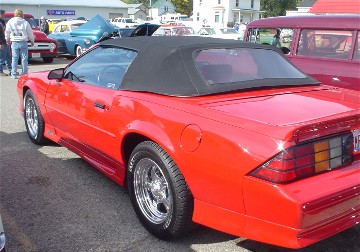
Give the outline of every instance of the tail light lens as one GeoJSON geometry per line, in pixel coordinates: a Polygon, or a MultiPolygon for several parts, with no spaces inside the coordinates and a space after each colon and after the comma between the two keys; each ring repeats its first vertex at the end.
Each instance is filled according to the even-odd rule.
{"type": "Polygon", "coordinates": [[[276,183],[280,183],[282,184],[291,182],[302,178],[309,177],[322,172],[340,167],[349,164],[353,161],[353,151],[354,153],[353,136],[351,132],[343,135],[338,135],[309,142],[291,147],[283,151],[267,162],[250,173],[250,175],[259,178],[276,183]]]}

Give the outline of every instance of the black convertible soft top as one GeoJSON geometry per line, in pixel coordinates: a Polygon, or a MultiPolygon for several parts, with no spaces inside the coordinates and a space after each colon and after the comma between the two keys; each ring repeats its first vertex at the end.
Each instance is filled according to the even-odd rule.
{"type": "MultiPolygon", "coordinates": [[[[214,94],[253,88],[302,85],[310,85],[319,84],[316,80],[304,74],[294,67],[282,54],[280,50],[272,46],[249,43],[244,43],[239,41],[191,36],[157,36],[153,37],[141,37],[125,38],[114,40],[108,40],[100,43],[99,46],[113,46],[135,50],[138,54],[128,69],[119,88],[122,90],[143,91],[166,95],[177,96],[194,96],[214,94]],[[298,73],[299,78],[263,78],[252,80],[231,82],[224,84],[209,84],[200,73],[199,69],[194,60],[196,52],[206,49],[224,49],[239,48],[247,48],[267,50],[273,51],[280,55],[284,58],[285,66],[291,68],[291,71],[298,73]]],[[[270,59],[263,58],[259,61],[265,61],[270,59]]],[[[270,60],[269,67],[272,64],[270,60]]]]}

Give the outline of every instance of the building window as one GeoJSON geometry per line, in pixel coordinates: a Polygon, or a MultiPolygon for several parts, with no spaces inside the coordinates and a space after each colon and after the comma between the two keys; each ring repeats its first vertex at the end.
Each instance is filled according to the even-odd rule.
{"type": "Polygon", "coordinates": [[[219,14],[215,14],[215,23],[219,23],[219,19],[220,21],[219,16],[220,18],[219,14]]]}
{"type": "Polygon", "coordinates": [[[251,0],[251,8],[254,8],[254,0],[251,0]]]}
{"type": "Polygon", "coordinates": [[[235,6],[238,7],[239,7],[239,0],[236,0],[235,2],[235,6]]]}
{"type": "Polygon", "coordinates": [[[200,13],[198,11],[197,16],[197,21],[200,21],[200,13]]]}
{"type": "Polygon", "coordinates": [[[203,5],[202,4],[202,0],[199,0],[199,6],[203,5]]]}
{"type": "Polygon", "coordinates": [[[221,0],[218,0],[218,4],[221,4],[221,0]]]}

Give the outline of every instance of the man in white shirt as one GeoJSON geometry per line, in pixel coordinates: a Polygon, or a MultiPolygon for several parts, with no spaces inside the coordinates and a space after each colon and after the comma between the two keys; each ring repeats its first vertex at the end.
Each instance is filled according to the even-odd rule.
{"type": "Polygon", "coordinates": [[[22,10],[16,9],[14,12],[14,17],[9,20],[6,26],[5,35],[6,40],[9,45],[11,44],[12,56],[12,67],[11,76],[14,80],[18,78],[17,68],[19,57],[21,56],[22,75],[28,73],[28,41],[30,41],[32,47],[34,45],[34,36],[30,24],[23,18],[23,14],[22,10]]]}

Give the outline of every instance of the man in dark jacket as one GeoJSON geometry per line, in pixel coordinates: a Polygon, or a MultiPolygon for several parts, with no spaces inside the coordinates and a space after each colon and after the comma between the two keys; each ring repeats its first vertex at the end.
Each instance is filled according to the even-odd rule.
{"type": "Polygon", "coordinates": [[[10,52],[9,47],[6,42],[5,35],[5,28],[6,26],[5,21],[3,18],[5,12],[4,10],[0,10],[0,76],[7,76],[7,74],[3,72],[3,65],[5,62],[7,69],[8,69],[10,74],[12,66],[11,68],[10,52]]]}
{"type": "Polygon", "coordinates": [[[49,33],[49,26],[47,20],[42,16],[40,19],[41,23],[40,26],[40,30],[46,34],[47,36],[49,33]]]}

